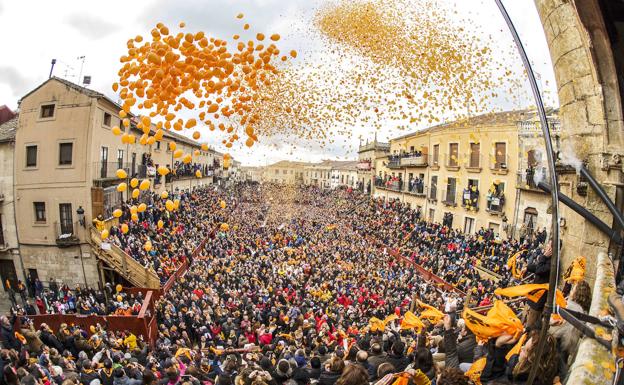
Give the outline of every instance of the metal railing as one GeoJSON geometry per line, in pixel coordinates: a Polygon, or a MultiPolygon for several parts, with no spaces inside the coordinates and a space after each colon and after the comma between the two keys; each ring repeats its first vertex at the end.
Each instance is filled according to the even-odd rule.
{"type": "Polygon", "coordinates": [[[412,155],[408,156],[408,155],[401,157],[400,162],[401,166],[427,166],[428,163],[427,154],[423,154],[419,155],[412,155]]]}
{"type": "Polygon", "coordinates": [[[427,190],[424,184],[425,183],[413,184],[410,189],[409,182],[406,186],[406,192],[416,195],[426,195],[427,190]]]}
{"type": "Polygon", "coordinates": [[[503,213],[505,204],[505,200],[504,196],[495,195],[488,198],[487,203],[487,209],[489,212],[496,213],[503,213]]]}
{"type": "Polygon", "coordinates": [[[76,233],[76,230],[79,225],[78,222],[54,222],[55,237],[57,244],[62,245],[74,245],[80,243],[76,233]]]}
{"type": "Polygon", "coordinates": [[[130,171],[131,164],[122,162],[93,162],[93,171],[94,179],[117,179],[116,173],[118,169],[124,169],[130,176],[130,171]]]}
{"type": "Polygon", "coordinates": [[[442,195],[442,203],[446,204],[447,205],[451,205],[456,206],[457,204],[457,192],[453,190],[448,190],[444,189],[442,195]]]}
{"type": "Polygon", "coordinates": [[[493,155],[492,159],[491,160],[490,169],[493,170],[507,170],[509,166],[509,156],[506,154],[502,155],[493,155]]]}
{"type": "Polygon", "coordinates": [[[477,211],[479,208],[480,195],[478,191],[477,192],[465,191],[461,191],[461,206],[467,210],[472,210],[477,211]]]}

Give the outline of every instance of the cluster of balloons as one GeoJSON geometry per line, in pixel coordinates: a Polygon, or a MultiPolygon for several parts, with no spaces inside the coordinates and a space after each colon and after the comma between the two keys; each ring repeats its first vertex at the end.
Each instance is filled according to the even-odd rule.
{"type": "MultiPolygon", "coordinates": [[[[141,115],[136,122],[136,127],[144,132],[139,142],[147,146],[163,139],[164,130],[195,130],[191,136],[197,141],[201,136],[200,127],[204,126],[212,131],[217,128],[228,135],[222,142],[228,149],[239,139],[243,131],[246,138],[245,144],[250,148],[258,139],[255,129],[259,119],[252,107],[259,99],[259,91],[280,74],[274,63],[279,60],[286,61],[297,56],[296,50],[283,55],[275,43],[281,39],[277,33],[267,36],[259,31],[254,38],[243,42],[240,35],[233,35],[232,40],[238,43],[233,47],[229,47],[227,39],[208,36],[203,32],[183,32],[186,23],[179,23],[179,32],[173,32],[164,23],[158,23],[145,38],[139,35],[127,41],[127,53],[120,58],[122,65],[118,72],[119,80],[112,85],[113,91],[118,92],[123,103],[120,113],[124,127],[130,127],[129,115],[132,108],[139,110],[141,115]],[[183,112],[192,116],[185,119],[181,117],[183,112]],[[161,119],[154,124],[155,117],[161,119]]],[[[182,158],[185,163],[192,161],[192,156],[175,149],[175,142],[169,144],[175,158],[182,158]]],[[[120,135],[123,143],[134,143],[137,139],[131,134],[122,134],[122,130],[115,126],[113,133],[120,135]]],[[[243,29],[248,30],[250,24],[244,24],[243,29]]],[[[244,15],[240,14],[236,17],[241,20],[244,15]]]]}

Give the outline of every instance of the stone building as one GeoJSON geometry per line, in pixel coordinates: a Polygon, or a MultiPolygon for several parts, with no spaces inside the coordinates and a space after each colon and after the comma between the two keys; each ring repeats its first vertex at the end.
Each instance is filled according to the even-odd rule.
{"type": "Polygon", "coordinates": [[[14,198],[13,184],[14,176],[14,161],[15,137],[18,120],[17,116],[14,117],[0,125],[0,275],[3,290],[7,290],[7,282],[15,289],[18,279],[24,280],[24,277],[29,273],[24,271],[24,267],[21,261],[15,223],[14,198]]]}
{"type": "Polygon", "coordinates": [[[517,122],[525,118],[527,111],[508,111],[499,113],[482,115],[433,127],[396,138],[390,140],[390,154],[378,159],[375,180],[375,196],[400,200],[421,212],[422,217],[430,221],[443,223],[471,234],[481,228],[490,228],[503,237],[512,236],[515,211],[517,174],[518,170],[518,145],[517,122]]]}
{"type": "Polygon", "coordinates": [[[263,182],[267,182],[283,184],[298,185],[304,184],[304,168],[309,164],[304,162],[284,161],[279,161],[279,162],[266,166],[263,171],[263,182]]]}
{"type": "Polygon", "coordinates": [[[357,166],[359,163],[359,161],[335,161],[332,168],[331,175],[331,182],[330,187],[333,189],[341,187],[353,188],[354,189],[358,187],[358,170],[357,166]]]}
{"type": "Polygon", "coordinates": [[[370,193],[375,190],[374,179],[376,172],[376,159],[380,159],[388,154],[390,149],[390,143],[377,142],[377,136],[375,135],[374,141],[360,146],[358,150],[358,185],[361,190],[370,193]]]}
{"type": "MultiPolygon", "coordinates": [[[[113,220],[112,211],[131,195],[131,187],[124,193],[118,192],[116,186],[121,182],[129,182],[132,177],[150,181],[150,188],[156,190],[182,190],[206,183],[212,183],[213,178],[208,171],[218,172],[222,163],[217,162],[220,155],[177,133],[166,131],[162,141],[156,141],[153,145],[141,144],[141,140],[125,144],[111,130],[116,126],[123,128],[119,114],[120,106],[100,93],[58,78],[51,78],[21,98],[15,146],[15,202],[22,268],[45,282],[52,278],[61,280],[69,284],[96,284],[99,280],[98,264],[89,244],[89,227],[93,219],[101,214],[104,220],[113,220]],[[165,179],[155,172],[158,165],[176,166],[177,160],[168,146],[168,142],[175,142],[178,150],[193,157],[191,165],[182,165],[165,179]],[[116,174],[118,169],[124,169],[129,177],[121,181],[116,174]],[[196,178],[194,173],[186,166],[196,167],[202,171],[202,178],[196,178]]],[[[129,115],[132,124],[122,133],[132,134],[139,138],[143,133],[137,126],[138,118],[129,115]]],[[[150,127],[151,134],[155,133],[155,127],[150,127]]]]}

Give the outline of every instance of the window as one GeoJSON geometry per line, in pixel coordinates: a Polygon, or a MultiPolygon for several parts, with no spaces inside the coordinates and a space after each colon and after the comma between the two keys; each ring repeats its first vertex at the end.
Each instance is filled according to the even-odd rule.
{"type": "Polygon", "coordinates": [[[119,149],[118,148],[117,155],[117,168],[119,169],[123,169],[124,151],[125,150],[119,149]]]}
{"type": "Polygon", "coordinates": [[[286,169],[281,172],[285,175],[288,173],[288,169],[287,171],[286,169]]]}
{"type": "Polygon", "coordinates": [[[414,146],[410,146],[410,153],[414,153],[414,146]]]}
{"type": "Polygon", "coordinates": [[[437,144],[433,146],[433,163],[434,165],[438,165],[439,159],[439,144],[437,144]]]}
{"type": "Polygon", "coordinates": [[[470,234],[473,232],[474,228],[475,218],[465,217],[464,229],[464,233],[470,234]]]}
{"type": "Polygon", "coordinates": [[[70,203],[60,203],[59,206],[59,210],[60,226],[61,234],[73,234],[72,204],[70,203]]]}
{"type": "Polygon", "coordinates": [[[506,152],[506,143],[502,142],[498,142],[496,143],[495,144],[495,161],[496,159],[495,168],[498,169],[506,169],[507,167],[506,152]]]}
{"type": "Polygon", "coordinates": [[[100,177],[102,178],[106,178],[108,173],[108,147],[101,147],[100,160],[100,177]]]}
{"type": "Polygon", "coordinates": [[[55,104],[49,104],[45,105],[41,106],[40,118],[50,118],[54,117],[55,108],[55,104]]]}
{"type": "Polygon", "coordinates": [[[453,143],[449,144],[449,155],[448,166],[453,167],[457,167],[458,165],[458,152],[459,144],[457,143],[453,143]]]}
{"type": "Polygon", "coordinates": [[[457,182],[456,178],[448,178],[446,194],[445,201],[448,203],[455,203],[456,191],[456,182],[457,182]]]}
{"type": "Polygon", "coordinates": [[[431,177],[430,192],[430,199],[435,200],[437,200],[437,186],[438,176],[433,176],[431,177]]]}
{"type": "Polygon", "coordinates": [[[480,167],[480,144],[478,143],[470,143],[470,167],[472,168],[476,168],[480,167]]]}
{"type": "Polygon", "coordinates": [[[35,145],[28,145],[30,146],[26,146],[26,167],[36,167],[37,165],[37,146],[35,145]]]}
{"type": "Polygon", "coordinates": [[[532,149],[527,152],[527,159],[528,165],[529,167],[533,167],[537,166],[538,162],[536,154],[536,151],[532,149]]]}
{"type": "Polygon", "coordinates": [[[532,207],[529,207],[525,209],[524,214],[524,218],[523,223],[525,224],[528,231],[531,232],[537,227],[537,223],[538,213],[536,209],[532,207]]]}
{"type": "Polygon", "coordinates": [[[278,173],[279,175],[279,171],[277,168],[275,171],[276,176],[278,173]]]}
{"type": "Polygon", "coordinates": [[[72,163],[72,159],[73,143],[60,143],[59,146],[59,165],[71,165],[72,163]]]}
{"type": "Polygon", "coordinates": [[[161,149],[161,143],[162,142],[158,141],[156,143],[156,149],[159,150],[161,149]]]}
{"type": "Polygon", "coordinates": [[[46,214],[45,203],[43,202],[35,202],[33,203],[34,207],[35,217],[35,222],[46,222],[46,214]]]}
{"type": "Polygon", "coordinates": [[[429,209],[429,222],[434,222],[435,214],[435,209],[429,209]]]}
{"type": "Polygon", "coordinates": [[[106,112],[104,112],[103,122],[104,126],[109,127],[111,126],[111,114],[106,112]]]}
{"type": "Polygon", "coordinates": [[[105,187],[103,193],[103,216],[106,220],[112,217],[112,212],[123,203],[123,196],[122,198],[123,193],[119,193],[116,189],[116,186],[105,187]]]}
{"type": "Polygon", "coordinates": [[[499,234],[500,224],[495,222],[490,222],[488,226],[488,229],[492,230],[495,235],[497,235],[499,234]]]}

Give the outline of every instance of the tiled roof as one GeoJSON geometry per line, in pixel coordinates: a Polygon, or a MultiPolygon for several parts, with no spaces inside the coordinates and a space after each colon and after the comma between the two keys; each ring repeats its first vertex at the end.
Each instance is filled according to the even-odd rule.
{"type": "Polygon", "coordinates": [[[0,125],[0,142],[7,142],[14,141],[16,133],[18,122],[18,115],[8,121],[0,125]]]}

